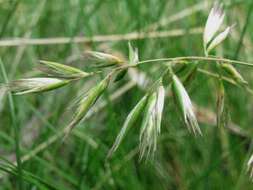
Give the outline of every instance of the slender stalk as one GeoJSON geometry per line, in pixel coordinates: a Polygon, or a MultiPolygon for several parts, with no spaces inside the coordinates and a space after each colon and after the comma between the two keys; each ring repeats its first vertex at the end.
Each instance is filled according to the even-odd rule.
{"type": "MultiPolygon", "coordinates": [[[[136,66],[140,64],[148,63],[153,62],[160,62],[167,61],[176,63],[182,61],[205,61],[212,62],[216,61],[221,62],[235,64],[247,66],[249,66],[253,67],[253,63],[249,63],[241,61],[234,60],[223,58],[215,57],[211,57],[193,56],[185,56],[185,57],[167,58],[163,58],[147,60],[141,61],[136,64],[136,66]]],[[[131,66],[130,64],[129,66],[131,66]]]]}
{"type": "MultiPolygon", "coordinates": [[[[198,72],[208,76],[210,76],[214,78],[218,78],[217,79],[220,77],[218,74],[211,72],[207,70],[198,68],[197,70],[198,72]]],[[[238,85],[234,80],[227,77],[222,76],[221,79],[227,82],[236,86],[238,86],[238,85]]]]}
{"type": "MultiPolygon", "coordinates": [[[[217,74],[211,72],[207,70],[198,68],[197,70],[198,72],[211,77],[216,78],[218,79],[220,76],[217,74]]],[[[242,88],[241,86],[236,83],[236,81],[234,81],[234,80],[224,76],[221,76],[221,77],[222,80],[227,82],[238,87],[242,88]]],[[[253,90],[251,88],[247,87],[245,87],[245,89],[249,94],[253,95],[253,90]]]]}
{"type": "Polygon", "coordinates": [[[134,64],[125,64],[121,66],[114,69],[111,73],[114,73],[119,70],[134,67],[136,67],[143,64],[155,62],[164,62],[177,63],[181,63],[187,61],[198,61],[215,62],[213,63],[220,62],[234,64],[236,64],[244,66],[248,66],[253,67],[253,63],[249,63],[247,62],[234,60],[230,59],[222,58],[212,56],[207,57],[197,56],[186,56],[184,57],[166,58],[151,59],[149,60],[139,61],[138,63],[134,64]]]}
{"type": "MultiPolygon", "coordinates": [[[[23,184],[22,179],[22,166],[21,159],[20,144],[19,128],[16,121],[17,120],[16,118],[15,107],[13,97],[11,93],[12,92],[8,92],[8,98],[10,109],[12,124],[14,130],[15,146],[15,151],[17,163],[18,175],[18,186],[20,190],[24,189],[22,188],[23,184]]],[[[0,57],[0,65],[4,79],[6,83],[8,82],[8,78],[6,73],[5,68],[1,59],[0,57]]]]}
{"type": "Polygon", "coordinates": [[[221,58],[213,56],[206,57],[198,56],[186,56],[184,57],[166,58],[151,59],[149,60],[139,61],[138,63],[132,64],[125,64],[118,67],[117,67],[111,71],[111,75],[120,70],[127,69],[127,68],[136,67],[143,64],[155,62],[162,62],[164,65],[164,62],[170,62],[170,64],[168,66],[173,63],[183,63],[187,61],[198,61],[215,62],[213,63],[220,62],[234,64],[236,64],[244,66],[248,66],[253,67],[253,63],[250,63],[242,61],[233,60],[231,59],[221,58]]]}

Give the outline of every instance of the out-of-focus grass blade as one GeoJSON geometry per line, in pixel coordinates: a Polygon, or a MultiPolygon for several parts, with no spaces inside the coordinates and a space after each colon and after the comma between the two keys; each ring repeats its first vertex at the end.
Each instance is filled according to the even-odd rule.
{"type": "Polygon", "coordinates": [[[117,82],[123,79],[127,73],[128,69],[124,69],[122,70],[118,73],[117,74],[114,80],[114,82],[117,82]]]}
{"type": "MultiPolygon", "coordinates": [[[[46,188],[54,190],[58,190],[63,188],[64,187],[59,188],[54,186],[55,185],[50,184],[41,178],[23,169],[23,174],[22,178],[27,182],[33,184],[37,187],[41,189],[45,189],[46,188]]],[[[9,162],[9,161],[2,157],[0,157],[1,162],[0,163],[0,170],[1,170],[9,174],[17,177],[18,176],[17,167],[13,164],[9,162]]]]}

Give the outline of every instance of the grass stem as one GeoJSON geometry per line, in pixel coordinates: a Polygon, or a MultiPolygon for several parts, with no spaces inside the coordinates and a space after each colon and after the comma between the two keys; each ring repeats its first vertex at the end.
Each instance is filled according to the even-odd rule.
{"type": "MultiPolygon", "coordinates": [[[[20,143],[19,128],[17,122],[16,114],[15,111],[15,107],[13,97],[11,93],[12,92],[8,92],[8,100],[10,108],[11,117],[13,129],[14,129],[15,147],[15,151],[17,163],[18,175],[18,189],[21,190],[23,189],[22,174],[22,165],[21,160],[20,143]]],[[[6,73],[5,68],[1,59],[0,57],[0,65],[5,82],[8,83],[8,78],[6,73]]]]}
{"type": "MultiPolygon", "coordinates": [[[[177,62],[186,61],[204,61],[213,62],[217,61],[227,63],[236,64],[240,65],[249,66],[253,67],[253,63],[251,63],[240,61],[223,58],[217,57],[211,57],[193,56],[185,56],[185,57],[167,58],[152,59],[148,60],[141,61],[136,64],[136,66],[140,64],[148,63],[153,62],[161,62],[165,61],[177,63],[177,62]]],[[[129,66],[131,66],[130,64],[129,66]]]]}

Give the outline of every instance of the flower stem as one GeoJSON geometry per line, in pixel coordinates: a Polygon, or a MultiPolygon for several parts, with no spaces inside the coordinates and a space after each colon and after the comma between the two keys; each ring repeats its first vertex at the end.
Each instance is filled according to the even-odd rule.
{"type": "Polygon", "coordinates": [[[249,66],[253,67],[253,63],[251,63],[240,61],[223,58],[215,57],[210,57],[192,56],[185,56],[185,57],[167,58],[163,58],[147,60],[141,61],[134,65],[136,66],[140,64],[148,63],[153,62],[158,62],[165,61],[177,63],[181,61],[202,61],[215,62],[220,61],[218,62],[223,62],[227,63],[236,64],[240,65],[249,66]]]}
{"type": "Polygon", "coordinates": [[[236,64],[244,66],[248,66],[253,67],[253,63],[243,62],[245,61],[240,61],[229,59],[212,56],[205,57],[199,56],[186,56],[184,57],[166,58],[151,59],[147,60],[139,61],[138,63],[132,64],[125,64],[121,66],[116,68],[111,72],[112,74],[120,70],[138,66],[143,64],[155,62],[165,62],[176,63],[180,63],[188,61],[198,61],[215,62],[213,63],[220,62],[234,64],[236,64]]]}

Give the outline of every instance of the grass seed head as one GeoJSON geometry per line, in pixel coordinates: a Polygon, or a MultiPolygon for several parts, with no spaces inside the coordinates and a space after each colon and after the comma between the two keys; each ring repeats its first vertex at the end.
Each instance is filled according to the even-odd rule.
{"type": "Polygon", "coordinates": [[[206,23],[203,35],[203,39],[204,47],[206,54],[207,54],[223,41],[226,39],[234,25],[228,27],[222,32],[217,35],[216,35],[218,32],[223,22],[225,15],[224,11],[223,10],[223,5],[216,2],[210,12],[206,23]]]}
{"type": "Polygon", "coordinates": [[[157,140],[158,130],[156,127],[155,122],[155,114],[157,98],[157,94],[154,92],[149,96],[148,101],[146,107],[144,111],[144,117],[141,125],[140,138],[139,136],[140,142],[140,158],[141,160],[146,153],[147,157],[155,152],[157,144],[157,140]]]}
{"type": "Polygon", "coordinates": [[[163,113],[165,94],[165,90],[161,83],[157,88],[156,91],[151,94],[148,99],[146,107],[144,112],[144,116],[141,127],[140,136],[140,158],[141,160],[145,153],[148,157],[151,153],[151,156],[153,156],[157,148],[157,142],[158,136],[160,133],[161,129],[162,111],[163,113]]]}
{"type": "Polygon", "coordinates": [[[91,75],[91,73],[88,73],[74,67],[73,67],[58,63],[49,61],[40,60],[40,64],[39,69],[42,71],[46,73],[50,76],[59,78],[63,78],[74,79],[83,78],[91,75]]]}
{"type": "Polygon", "coordinates": [[[214,38],[214,36],[218,31],[220,27],[221,26],[225,16],[225,13],[223,11],[223,5],[216,2],[210,12],[205,26],[203,38],[205,46],[206,45],[214,38]]]}
{"type": "Polygon", "coordinates": [[[207,51],[208,53],[221,43],[221,42],[225,40],[230,33],[232,28],[234,27],[232,26],[227,27],[223,32],[222,32],[215,37],[211,42],[207,49],[207,51]]]}
{"type": "Polygon", "coordinates": [[[161,130],[161,123],[163,110],[164,106],[165,94],[165,90],[163,86],[161,84],[158,88],[156,93],[157,93],[156,109],[156,123],[158,131],[159,134],[161,130]]]}
{"type": "Polygon", "coordinates": [[[173,75],[172,78],[172,88],[174,95],[176,103],[178,106],[183,118],[184,122],[186,125],[189,131],[194,133],[196,135],[202,135],[202,134],[197,121],[193,108],[191,101],[187,92],[181,82],[176,75],[173,75]]]}
{"type": "Polygon", "coordinates": [[[87,51],[85,52],[85,56],[86,56],[90,59],[96,63],[101,64],[103,65],[100,67],[112,66],[117,65],[123,63],[123,59],[122,61],[120,58],[110,54],[100,52],[92,51],[87,51]]]}
{"type": "MultiPolygon", "coordinates": [[[[137,64],[139,61],[138,53],[138,49],[137,48],[133,48],[130,42],[128,43],[129,51],[129,64],[137,64]]],[[[114,81],[116,82],[120,80],[127,74],[128,68],[124,68],[126,69],[121,70],[116,76],[114,81]]]]}
{"type": "Polygon", "coordinates": [[[66,137],[74,127],[85,117],[87,113],[90,109],[95,103],[97,99],[101,96],[106,89],[108,87],[111,76],[108,76],[99,83],[94,87],[88,91],[88,94],[84,95],[84,97],[83,98],[79,100],[77,109],[76,110],[74,114],[73,120],[71,122],[66,128],[65,131],[66,137]]]}
{"type": "Polygon", "coordinates": [[[242,85],[247,85],[248,83],[249,82],[245,81],[241,74],[239,73],[233,65],[226,63],[222,63],[221,66],[224,71],[228,74],[238,83],[242,85]]]}
{"type": "Polygon", "coordinates": [[[109,151],[107,157],[111,157],[112,155],[117,149],[124,137],[127,131],[135,122],[140,116],[146,104],[147,100],[147,95],[145,95],[136,105],[131,111],[128,115],[124,123],[122,128],[117,137],[112,147],[109,151]]]}
{"type": "Polygon", "coordinates": [[[61,87],[69,83],[70,82],[69,80],[65,80],[54,78],[29,78],[25,79],[21,79],[13,81],[9,82],[11,83],[6,84],[7,89],[16,95],[20,95],[29,93],[42,92],[53,90],[61,87]]]}

